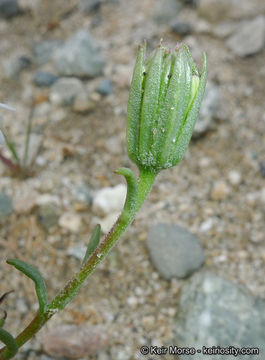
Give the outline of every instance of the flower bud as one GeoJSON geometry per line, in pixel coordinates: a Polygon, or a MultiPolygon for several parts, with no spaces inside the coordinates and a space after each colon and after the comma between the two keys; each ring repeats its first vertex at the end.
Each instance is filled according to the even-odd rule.
{"type": "Polygon", "coordinates": [[[139,168],[143,168],[152,172],[157,172],[163,169],[173,167],[181,161],[185,153],[189,143],[199,111],[206,83],[206,57],[203,53],[203,69],[201,75],[194,63],[187,47],[182,44],[174,50],[170,50],[160,44],[155,53],[145,59],[146,44],[139,47],[139,49],[131,85],[128,105],[127,126],[127,150],[130,158],[139,168]]]}

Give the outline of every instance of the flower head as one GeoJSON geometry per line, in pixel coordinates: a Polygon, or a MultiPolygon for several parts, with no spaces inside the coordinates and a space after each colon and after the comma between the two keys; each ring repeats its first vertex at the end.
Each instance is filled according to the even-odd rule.
{"type": "Polygon", "coordinates": [[[194,63],[187,47],[182,44],[171,50],[160,43],[156,51],[145,59],[146,44],[139,47],[137,58],[131,85],[128,105],[127,128],[127,149],[129,157],[139,167],[154,172],[175,166],[182,160],[188,146],[198,114],[203,96],[206,83],[206,57],[203,53],[203,67],[201,75],[194,63]]]}

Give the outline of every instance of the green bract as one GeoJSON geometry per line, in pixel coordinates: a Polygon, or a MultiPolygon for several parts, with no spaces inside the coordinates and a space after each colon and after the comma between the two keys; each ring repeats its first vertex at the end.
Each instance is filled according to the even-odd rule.
{"type": "Polygon", "coordinates": [[[127,149],[129,157],[139,167],[155,173],[162,169],[173,167],[181,161],[187,149],[199,111],[206,83],[206,55],[203,53],[203,68],[200,74],[190,55],[188,48],[182,45],[173,50],[168,49],[160,44],[155,53],[145,59],[146,44],[139,47],[139,48],[131,86],[128,105],[127,128],[127,149]]]}

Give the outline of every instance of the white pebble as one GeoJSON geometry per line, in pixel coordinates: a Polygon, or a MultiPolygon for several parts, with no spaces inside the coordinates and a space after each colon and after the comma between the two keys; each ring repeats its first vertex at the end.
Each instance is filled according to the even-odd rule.
{"type": "Polygon", "coordinates": [[[239,171],[235,170],[231,170],[228,175],[229,182],[233,185],[239,185],[241,182],[241,173],[239,171]]]}
{"type": "Polygon", "coordinates": [[[215,221],[214,220],[213,218],[209,218],[209,219],[201,223],[200,227],[200,231],[202,232],[206,232],[212,229],[213,226],[215,221]]]}
{"type": "Polygon", "coordinates": [[[113,225],[116,221],[120,213],[119,212],[115,212],[108,215],[103,219],[98,221],[98,224],[99,222],[101,226],[101,230],[103,234],[107,234],[109,232],[113,225]]]}
{"type": "Polygon", "coordinates": [[[105,215],[109,214],[113,212],[117,212],[121,211],[125,201],[126,195],[126,187],[124,184],[120,184],[114,187],[107,187],[100,190],[96,193],[93,203],[93,208],[99,215],[103,213],[105,215]]]}
{"type": "Polygon", "coordinates": [[[132,296],[130,297],[128,297],[127,300],[128,305],[134,307],[138,304],[138,299],[136,297],[132,296]]]}
{"type": "Polygon", "coordinates": [[[58,222],[61,227],[66,229],[74,233],[78,233],[80,231],[82,223],[81,218],[79,215],[72,213],[65,213],[60,217],[58,222]]]}

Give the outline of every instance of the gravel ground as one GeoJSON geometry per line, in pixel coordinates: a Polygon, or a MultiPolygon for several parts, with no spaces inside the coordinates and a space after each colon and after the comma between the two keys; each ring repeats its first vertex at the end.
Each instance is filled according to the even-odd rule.
{"type": "MultiPolygon", "coordinates": [[[[264,265],[265,261],[264,223],[265,217],[265,190],[264,175],[265,131],[264,97],[265,85],[264,49],[254,56],[239,58],[228,49],[223,39],[214,36],[213,25],[198,17],[196,8],[186,7],[180,15],[183,22],[191,20],[195,24],[193,33],[184,38],[199,63],[202,50],[208,54],[209,79],[219,85],[223,96],[221,114],[212,130],[191,144],[183,162],[177,167],[163,172],[159,175],[151,193],[133,224],[106,260],[89,279],[80,293],[64,312],[57,315],[26,348],[37,351],[42,349],[44,337],[48,330],[61,323],[81,324],[86,322],[104,325],[109,344],[105,353],[88,359],[140,359],[139,349],[142,344],[167,344],[171,341],[178,295],[184,280],[163,280],[151,265],[145,243],[147,230],[156,223],[172,223],[186,227],[200,238],[206,254],[205,268],[246,287],[255,295],[265,299],[264,265]]],[[[63,40],[80,28],[89,28],[106,61],[105,76],[114,83],[113,93],[106,97],[95,95],[98,78],[84,81],[92,90],[94,109],[86,115],[73,113],[70,109],[50,104],[50,113],[34,117],[34,127],[45,126],[45,136],[40,156],[45,159],[45,166],[36,165],[34,177],[23,179],[13,178],[1,164],[0,190],[15,199],[22,194],[50,194],[59,199],[59,214],[68,212],[76,214],[82,219],[78,233],[57,226],[47,233],[38,223],[38,209],[34,208],[25,214],[21,211],[14,211],[10,216],[0,219],[0,247],[1,253],[0,292],[15,290],[4,303],[8,314],[7,328],[15,334],[29,322],[37,305],[32,282],[4,263],[8,257],[17,257],[36,265],[45,277],[50,296],[54,295],[78,268],[80,260],[67,256],[67,248],[75,244],[86,244],[90,234],[98,219],[98,215],[90,205],[81,208],[73,199],[71,191],[76,184],[85,181],[94,192],[106,186],[114,186],[124,181],[112,172],[120,166],[135,167],[128,160],[125,147],[125,122],[129,80],[132,72],[137,45],[146,38],[150,50],[162,38],[172,46],[182,39],[171,31],[168,25],[158,24],[152,19],[153,5],[152,0],[104,2],[99,12],[86,15],[77,9],[75,0],[63,8],[60,1],[53,0],[54,10],[42,9],[42,15],[35,9],[33,13],[27,12],[11,20],[0,20],[0,62],[4,62],[15,54],[31,54],[32,44],[44,38],[63,40]]],[[[36,88],[32,83],[32,77],[38,66],[34,63],[13,79],[7,78],[2,70],[1,76],[0,100],[17,108],[16,114],[4,112],[5,125],[18,143],[22,143],[32,97],[38,109],[48,99],[49,89],[36,88]]]]}

